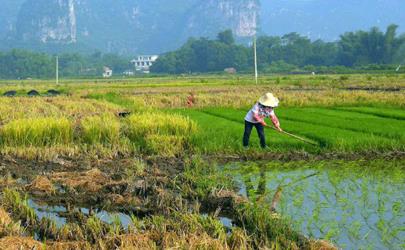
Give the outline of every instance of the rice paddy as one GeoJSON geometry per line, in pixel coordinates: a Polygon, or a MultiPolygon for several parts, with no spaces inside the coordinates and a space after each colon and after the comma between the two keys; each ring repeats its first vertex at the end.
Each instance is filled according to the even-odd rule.
{"type": "Polygon", "coordinates": [[[278,206],[281,213],[291,218],[298,230],[316,238],[324,238],[335,242],[344,249],[400,249],[404,247],[405,231],[403,227],[405,220],[403,205],[405,201],[404,191],[404,161],[394,161],[389,163],[385,161],[363,162],[354,161],[305,162],[299,161],[297,162],[283,163],[279,162],[236,165],[232,164],[226,167],[226,171],[233,172],[240,185],[242,193],[252,199],[261,199],[263,203],[270,203],[278,186],[283,186],[282,197],[278,206]],[[382,163],[385,167],[381,168],[382,163]]]}
{"type": "Polygon", "coordinates": [[[161,249],[171,248],[192,249],[334,249],[403,249],[405,214],[403,210],[405,188],[403,182],[405,147],[405,76],[399,75],[263,76],[257,85],[247,76],[207,75],[107,80],[64,80],[57,86],[44,80],[0,82],[0,92],[15,91],[15,97],[0,97],[0,249],[9,244],[18,247],[56,249],[161,249]],[[245,114],[264,92],[272,92],[280,98],[280,107],[275,110],[284,130],[314,142],[319,146],[310,145],[270,129],[265,130],[268,148],[262,150],[254,130],[247,150],[241,146],[245,114]],[[29,90],[37,90],[39,96],[26,97],[29,90]],[[49,89],[57,91],[59,95],[50,95],[49,89]]]}

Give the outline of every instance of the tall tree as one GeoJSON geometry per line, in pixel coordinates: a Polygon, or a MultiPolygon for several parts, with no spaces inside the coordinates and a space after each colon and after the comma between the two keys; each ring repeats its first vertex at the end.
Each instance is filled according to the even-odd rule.
{"type": "Polygon", "coordinates": [[[225,44],[230,45],[234,44],[235,41],[234,38],[232,30],[229,29],[222,32],[218,33],[217,37],[218,41],[219,41],[225,44]]]}

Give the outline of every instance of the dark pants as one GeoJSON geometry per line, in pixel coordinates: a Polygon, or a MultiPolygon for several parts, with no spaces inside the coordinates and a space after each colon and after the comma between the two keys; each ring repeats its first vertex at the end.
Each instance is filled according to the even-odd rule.
{"type": "Polygon", "coordinates": [[[252,129],[254,127],[256,128],[258,135],[260,139],[260,144],[262,148],[265,148],[266,146],[265,136],[264,131],[264,127],[262,124],[258,123],[253,123],[246,121],[245,122],[245,127],[243,139],[243,146],[246,147],[249,145],[249,140],[252,129]]]}

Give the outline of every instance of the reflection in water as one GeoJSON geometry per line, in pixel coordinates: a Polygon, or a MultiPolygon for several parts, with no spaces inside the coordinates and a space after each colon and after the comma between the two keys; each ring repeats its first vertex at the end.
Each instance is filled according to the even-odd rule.
{"type": "Polygon", "coordinates": [[[282,196],[277,211],[290,218],[299,231],[313,237],[330,239],[344,249],[403,249],[405,236],[405,179],[404,162],[392,162],[378,161],[365,163],[336,161],[334,162],[319,162],[307,163],[299,162],[283,164],[279,163],[236,165],[227,166],[225,170],[232,172],[241,186],[241,193],[248,196],[252,200],[262,200],[271,206],[277,188],[283,187],[282,196]],[[265,198],[260,199],[264,194],[265,198]]]}
{"type": "Polygon", "coordinates": [[[254,181],[252,181],[252,178],[256,176],[252,175],[248,175],[250,174],[244,175],[242,176],[244,183],[244,185],[248,191],[246,194],[248,198],[253,199],[251,200],[257,199],[266,194],[266,189],[267,185],[266,184],[267,180],[266,179],[266,175],[267,169],[265,164],[260,164],[259,167],[260,174],[259,175],[259,179],[258,183],[257,188],[254,188],[254,181]]]}
{"type": "MultiPolygon", "coordinates": [[[[50,206],[46,204],[41,204],[29,199],[27,204],[34,209],[37,216],[40,221],[43,218],[49,218],[55,221],[56,225],[59,227],[61,227],[67,223],[67,218],[61,215],[66,213],[69,210],[63,206],[50,206]]],[[[103,222],[111,224],[115,221],[119,220],[123,228],[127,229],[131,224],[131,217],[123,213],[112,213],[102,210],[94,212],[90,209],[86,208],[78,208],[82,213],[88,215],[94,215],[99,218],[103,222]]]]}

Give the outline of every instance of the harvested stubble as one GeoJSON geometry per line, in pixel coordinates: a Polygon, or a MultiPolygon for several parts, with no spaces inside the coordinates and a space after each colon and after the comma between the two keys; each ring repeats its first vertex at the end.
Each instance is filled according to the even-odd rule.
{"type": "Polygon", "coordinates": [[[90,192],[98,192],[103,186],[112,180],[108,176],[103,173],[98,169],[93,169],[86,172],[74,172],[76,173],[68,172],[63,172],[52,174],[51,178],[53,181],[70,188],[75,189],[79,189],[84,190],[90,192]]]}
{"type": "Polygon", "coordinates": [[[0,249],[6,250],[27,249],[43,249],[44,245],[40,242],[36,241],[32,238],[28,237],[15,237],[9,236],[0,239],[0,249]]]}
{"type": "Polygon", "coordinates": [[[0,208],[0,238],[6,236],[16,236],[21,234],[23,230],[22,229],[19,222],[14,222],[11,218],[9,214],[1,207],[0,208]]]}
{"type": "Polygon", "coordinates": [[[39,159],[48,161],[52,161],[56,159],[61,156],[66,156],[70,157],[83,155],[85,151],[77,145],[63,145],[45,146],[47,147],[41,146],[4,146],[0,147],[0,154],[22,159],[29,160],[37,160],[39,159]]]}
{"type": "MultiPolygon", "coordinates": [[[[380,92],[358,91],[349,91],[334,89],[323,89],[312,91],[307,91],[303,89],[296,91],[287,90],[272,86],[270,87],[248,87],[243,86],[222,91],[218,93],[212,93],[205,91],[199,93],[195,91],[195,103],[193,106],[198,108],[213,107],[223,107],[244,108],[253,105],[264,92],[273,92],[280,100],[283,107],[297,107],[320,106],[328,107],[339,106],[374,106],[379,105],[404,107],[405,100],[405,96],[403,92],[380,92]],[[247,98],[246,93],[250,93],[247,98]]],[[[186,101],[188,94],[184,92],[180,94],[174,93],[165,93],[163,89],[163,94],[148,94],[132,97],[131,98],[133,101],[146,107],[165,108],[179,108],[188,106],[186,101]]]]}
{"type": "Polygon", "coordinates": [[[34,193],[45,194],[52,194],[55,192],[55,188],[51,181],[46,177],[44,176],[37,176],[31,183],[31,184],[27,186],[27,189],[34,193]]]}
{"type": "Polygon", "coordinates": [[[0,226],[2,225],[6,225],[12,222],[12,221],[8,213],[1,207],[0,208],[0,226]]]}
{"type": "Polygon", "coordinates": [[[59,97],[55,98],[35,98],[35,99],[23,97],[12,98],[14,99],[0,97],[0,123],[4,124],[17,119],[31,118],[50,117],[56,118],[63,117],[74,119],[78,119],[103,113],[115,113],[121,110],[119,106],[106,102],[99,102],[95,100],[74,98],[59,97]]]}

